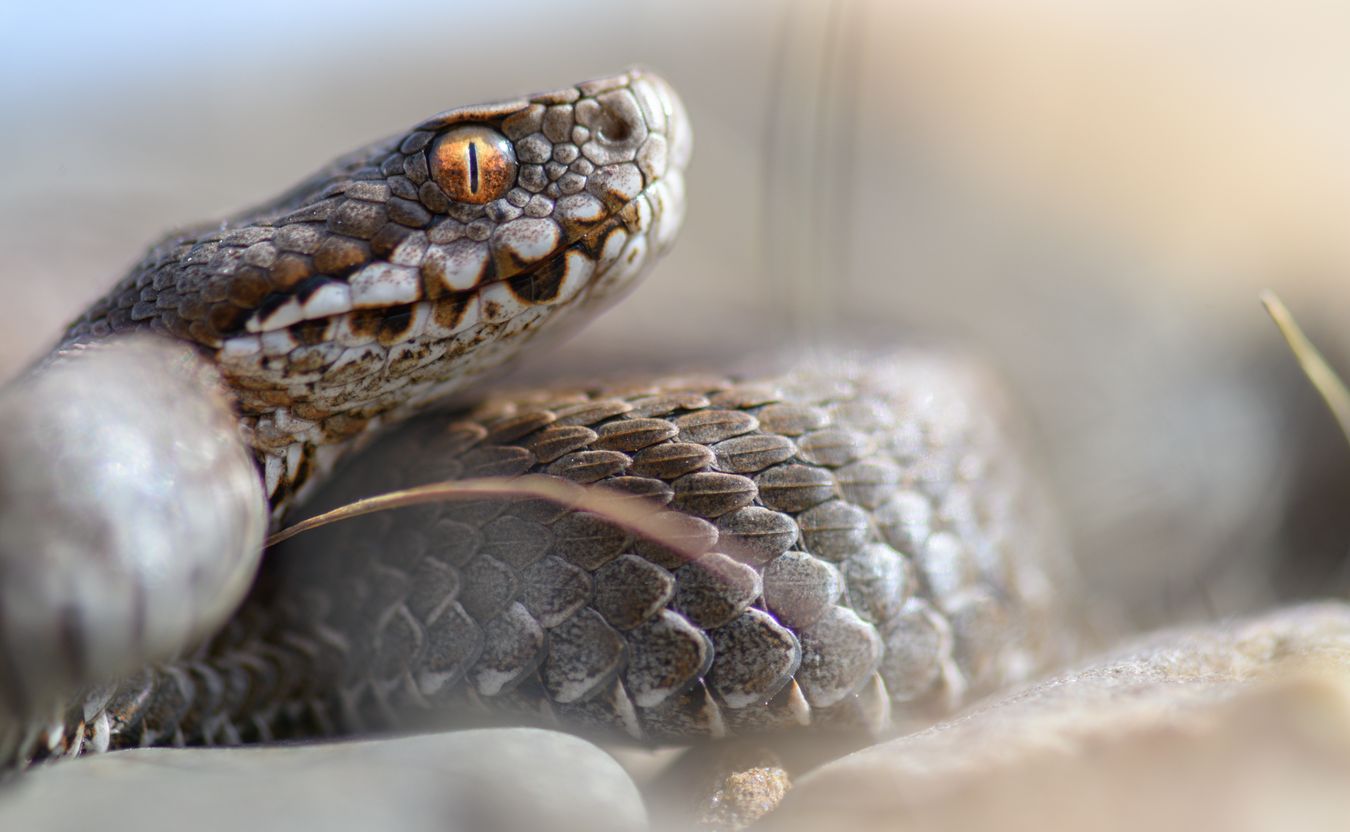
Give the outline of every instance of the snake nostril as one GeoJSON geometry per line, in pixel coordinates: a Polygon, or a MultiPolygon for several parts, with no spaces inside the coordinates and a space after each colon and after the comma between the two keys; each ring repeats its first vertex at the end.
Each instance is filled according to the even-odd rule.
{"type": "Polygon", "coordinates": [[[621,144],[629,140],[633,133],[633,125],[616,113],[606,112],[607,118],[598,131],[598,138],[606,143],[621,144]]]}

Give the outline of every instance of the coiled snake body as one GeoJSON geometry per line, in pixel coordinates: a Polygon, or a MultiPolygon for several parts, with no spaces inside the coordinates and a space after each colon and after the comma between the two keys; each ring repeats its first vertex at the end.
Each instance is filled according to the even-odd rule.
{"type": "MultiPolygon", "coordinates": [[[[564,328],[623,294],[672,240],[680,222],[691,131],[677,97],[660,78],[637,71],[524,100],[452,111],[342,159],[272,203],[222,225],[169,238],[77,322],[24,394],[69,395],[84,365],[151,387],[150,371],[171,379],[160,409],[193,408],[190,386],[211,402],[222,377],[260,476],[231,456],[232,434],[204,403],[195,418],[217,441],[190,472],[168,475],[167,515],[212,498],[226,519],[198,541],[208,560],[188,567],[164,550],[151,568],[94,534],[94,560],[118,574],[192,574],[170,589],[181,615],[161,622],[151,590],[124,575],[133,601],[108,600],[116,586],[56,578],[34,564],[31,508],[0,513],[5,624],[0,696],[7,710],[5,753],[16,762],[133,745],[237,742],[425,723],[426,715],[495,709],[655,742],[812,724],[876,728],[946,712],[975,694],[1025,678],[1063,655],[1062,554],[1041,498],[1002,422],[1004,408],[983,374],[960,360],[918,354],[809,360],[782,374],[663,377],[498,393],[466,409],[434,409],[380,435],[371,431],[500,365],[541,332],[564,328]],[[383,491],[447,479],[530,473],[607,488],[678,512],[677,541],[636,536],[598,514],[542,500],[486,498],[383,512],[302,535],[270,552],[242,609],[220,625],[249,582],[261,538],[264,492],[273,516],[314,511],[383,491]],[[172,335],[216,367],[140,342],[121,348],[113,336],[144,331],[172,335]],[[337,463],[337,476],[311,489],[337,463]]],[[[148,430],[182,453],[186,440],[152,422],[148,430]]]]}

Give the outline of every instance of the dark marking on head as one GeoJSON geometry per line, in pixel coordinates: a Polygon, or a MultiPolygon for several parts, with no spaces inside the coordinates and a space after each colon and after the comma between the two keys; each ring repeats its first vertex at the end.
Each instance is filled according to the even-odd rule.
{"type": "Polygon", "coordinates": [[[381,309],[362,309],[351,312],[348,317],[350,329],[354,334],[377,339],[387,311],[381,309]]]}
{"type": "Polygon", "coordinates": [[[324,286],[334,282],[326,276],[322,275],[317,275],[307,279],[295,287],[293,294],[301,303],[305,302],[317,291],[324,286]]]}
{"type": "Polygon", "coordinates": [[[567,265],[565,253],[558,253],[543,262],[536,268],[509,278],[507,284],[512,293],[521,301],[528,304],[537,304],[550,302],[556,298],[566,274],[567,265]]]}
{"type": "MultiPolygon", "coordinates": [[[[446,296],[462,294],[459,292],[453,292],[447,288],[447,281],[445,277],[445,261],[429,257],[424,260],[420,268],[423,295],[430,300],[435,300],[446,296]]],[[[475,286],[481,286],[496,280],[498,274],[495,262],[490,257],[485,259],[484,264],[475,280],[475,286]]],[[[469,290],[470,295],[476,290],[469,290]]]]}
{"type": "Polygon", "coordinates": [[[262,302],[257,305],[255,313],[257,320],[265,324],[269,318],[278,308],[292,299],[292,295],[288,293],[273,293],[264,298],[262,302]]]}
{"type": "Polygon", "coordinates": [[[383,309],[383,319],[379,325],[378,340],[381,344],[387,346],[398,343],[404,340],[413,320],[413,305],[402,305],[383,309]]]}
{"type": "Polygon", "coordinates": [[[584,254],[593,261],[599,261],[601,257],[610,232],[618,226],[611,218],[593,232],[587,234],[576,241],[572,246],[584,254]]]}
{"type": "Polygon", "coordinates": [[[329,322],[326,318],[302,321],[291,326],[289,330],[291,335],[297,343],[307,346],[317,345],[326,342],[329,322]]]}
{"type": "Polygon", "coordinates": [[[447,329],[452,329],[460,323],[470,303],[475,301],[476,292],[461,292],[444,296],[436,300],[432,309],[433,320],[437,325],[447,329]]]}

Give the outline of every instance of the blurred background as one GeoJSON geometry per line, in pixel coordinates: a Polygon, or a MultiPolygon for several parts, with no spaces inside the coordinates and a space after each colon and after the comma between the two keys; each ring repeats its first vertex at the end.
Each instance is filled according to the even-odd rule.
{"type": "Polygon", "coordinates": [[[223,216],[265,199],[336,155],[452,106],[555,87],[641,62],[664,73],[682,93],[697,131],[685,233],[673,253],[632,297],[554,355],[528,360],[535,373],[621,356],[631,365],[729,361],[725,355],[847,341],[939,343],[981,353],[1004,373],[1027,413],[1093,590],[1122,600],[1135,624],[1237,612],[1292,595],[1336,593],[1346,585],[1340,564],[1350,546],[1350,454],[1256,302],[1261,287],[1276,289],[1342,368],[1350,368],[1350,281],[1350,5],[1318,2],[966,2],[853,0],[409,2],[234,2],[210,4],[56,2],[0,5],[0,289],[0,376],[10,377],[51,346],[62,326],[169,228],[223,216]]]}

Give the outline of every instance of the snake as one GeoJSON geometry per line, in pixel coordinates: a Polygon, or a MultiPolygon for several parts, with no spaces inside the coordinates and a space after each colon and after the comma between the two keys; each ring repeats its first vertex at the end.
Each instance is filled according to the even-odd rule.
{"type": "MultiPolygon", "coordinates": [[[[170,234],[72,324],[49,355],[0,400],[0,751],[10,767],[140,745],[221,745],[347,735],[486,719],[540,723],[655,745],[774,731],[882,730],[931,721],[986,693],[1030,678],[1074,652],[1072,572],[1056,522],[1006,395],[988,372],[964,356],[911,349],[728,357],[726,367],[673,374],[591,367],[533,386],[489,386],[483,377],[556,341],[628,293],[673,244],[682,221],[693,130],[674,88],[650,70],[634,70],[524,98],[449,110],[336,160],[271,201],[223,221],[170,234]],[[667,517],[665,538],[628,527],[604,508],[529,492],[422,503],[333,523],[263,551],[264,534],[292,521],[390,491],[482,477],[559,483],[667,517]]],[[[696,301],[670,313],[687,338],[700,337],[696,301]]]]}

